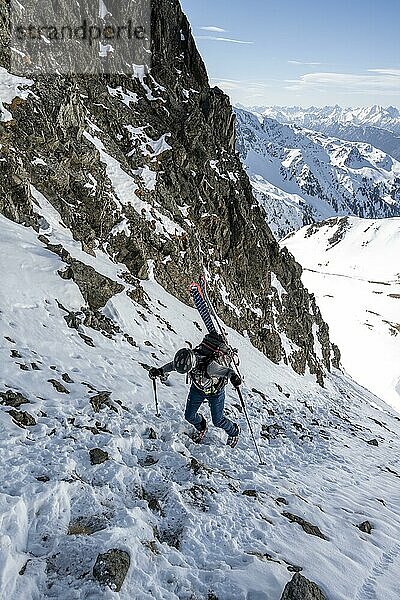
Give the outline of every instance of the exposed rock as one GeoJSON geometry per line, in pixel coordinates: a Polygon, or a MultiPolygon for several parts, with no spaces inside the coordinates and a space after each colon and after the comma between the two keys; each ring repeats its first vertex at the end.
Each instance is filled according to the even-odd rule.
{"type": "Polygon", "coordinates": [[[62,378],[66,383],[73,384],[74,382],[74,380],[70,377],[68,373],[64,373],[62,374],[62,378]]]}
{"type": "Polygon", "coordinates": [[[86,344],[91,347],[95,347],[95,345],[93,339],[89,336],[80,332],[79,331],[79,335],[86,344]]]}
{"type": "Polygon", "coordinates": [[[62,384],[58,381],[54,379],[50,379],[48,380],[59,393],[69,394],[70,393],[68,389],[62,384]]]}
{"type": "Polygon", "coordinates": [[[297,565],[288,564],[287,569],[290,572],[298,573],[302,571],[303,569],[303,568],[297,565]]]}
{"type": "Polygon", "coordinates": [[[361,530],[361,531],[365,533],[370,534],[372,533],[373,527],[371,523],[367,520],[356,526],[361,530]]]}
{"type": "Polygon", "coordinates": [[[101,584],[106,585],[115,592],[119,592],[121,589],[130,566],[130,555],[125,551],[118,549],[112,549],[107,552],[99,555],[93,568],[93,576],[101,584]]]}
{"type": "MultiPolygon", "coordinates": [[[[139,279],[148,276],[148,262],[153,260],[155,277],[170,292],[186,303],[188,282],[205,268],[219,282],[209,293],[219,313],[228,325],[241,331],[246,329],[252,342],[276,363],[283,359],[300,374],[309,369],[322,385],[325,371],[330,369],[332,352],[328,329],[315,303],[301,282],[301,268],[285,249],[280,249],[265,221],[264,213],[254,200],[249,180],[235,151],[235,119],[227,96],[219,89],[210,87],[205,66],[196,48],[189,24],[177,0],[154,0],[152,4],[152,71],[142,79],[119,73],[85,77],[55,75],[57,62],[51,47],[44,60],[52,65],[52,76],[34,73],[35,82],[27,99],[12,106],[12,126],[1,132],[3,184],[0,189],[0,212],[18,222],[39,226],[38,207],[32,195],[33,187],[42,193],[61,215],[61,220],[88,254],[101,249],[118,262],[125,264],[136,284],[134,294],[143,299],[139,279]],[[91,130],[89,123],[93,124],[106,152],[120,163],[123,170],[137,188],[136,195],[149,208],[142,213],[129,203],[118,205],[111,180],[98,149],[82,132],[91,130]],[[170,149],[155,157],[142,152],[143,141],[131,137],[130,130],[146,129],[146,139],[159,140],[168,132],[170,149]],[[146,168],[153,172],[156,183],[155,190],[147,188],[140,174],[146,168]],[[134,106],[128,107],[112,89],[136,95],[138,99],[134,106]],[[280,341],[282,331],[297,349],[289,353],[280,341]],[[124,220],[132,234],[115,233],[115,227],[124,220]],[[314,330],[322,349],[322,361],[315,356],[314,330]],[[176,224],[176,234],[162,230],[166,219],[176,224]],[[273,274],[286,293],[280,298],[271,278],[273,274]],[[180,211],[184,199],[190,199],[186,218],[180,211]],[[44,164],[34,164],[38,155],[44,164]],[[222,301],[226,294],[230,303],[222,301]]],[[[48,248],[58,253],[67,266],[60,274],[75,281],[89,307],[94,310],[102,308],[112,296],[122,291],[124,287],[70,256],[60,245],[41,237],[48,248]]],[[[63,3],[45,3],[46,22],[57,22],[54,6],[60,11],[63,3]]],[[[7,20],[3,2],[0,6],[0,38],[7,38],[7,20]]],[[[9,52],[0,50],[0,62],[7,68],[10,62],[9,52]]],[[[135,1],[127,0],[126,10],[135,12],[135,1]]],[[[94,341],[80,332],[88,346],[94,341]]],[[[76,329],[80,326],[72,318],[68,320],[76,329]]]]}
{"type": "Polygon", "coordinates": [[[11,390],[7,390],[6,392],[0,392],[0,404],[1,404],[15,408],[19,408],[21,405],[30,403],[31,402],[20,393],[11,390]]]}
{"type": "Polygon", "coordinates": [[[284,498],[282,497],[276,498],[276,503],[281,504],[288,505],[288,501],[284,498]]]}
{"type": "Polygon", "coordinates": [[[316,583],[310,581],[300,574],[296,572],[291,581],[287,583],[280,600],[327,600],[327,598],[316,583]]]}
{"type": "Polygon", "coordinates": [[[301,517],[293,514],[289,512],[284,512],[281,514],[292,522],[299,524],[302,528],[307,534],[319,537],[324,540],[328,539],[320,530],[317,526],[313,525],[305,520],[301,517]]]}
{"type": "Polygon", "coordinates": [[[36,425],[36,421],[34,417],[27,412],[23,411],[19,411],[12,409],[14,410],[7,411],[11,416],[17,425],[21,427],[28,427],[36,425]]]}
{"type": "Polygon", "coordinates": [[[145,434],[148,439],[152,439],[153,440],[157,439],[157,434],[153,428],[149,427],[146,431],[145,434]]]}
{"type": "Polygon", "coordinates": [[[375,439],[372,439],[368,441],[367,440],[367,444],[377,447],[379,446],[378,440],[374,438],[375,439]]]}
{"type": "Polygon", "coordinates": [[[144,467],[151,466],[157,463],[158,461],[159,460],[151,455],[148,455],[142,459],[138,459],[138,463],[139,465],[144,467]]]}
{"type": "Polygon", "coordinates": [[[95,449],[91,449],[89,453],[90,457],[90,461],[92,465],[96,465],[101,464],[108,460],[109,458],[108,452],[103,450],[99,448],[93,448],[95,449]]]}
{"type": "Polygon", "coordinates": [[[179,524],[175,524],[172,526],[163,526],[155,529],[155,534],[160,543],[165,543],[171,547],[179,550],[181,546],[181,538],[183,531],[183,527],[179,526],[179,524]]]}
{"type": "Polygon", "coordinates": [[[99,412],[102,408],[106,407],[106,406],[113,409],[116,408],[111,405],[110,400],[111,392],[107,391],[103,391],[96,394],[97,395],[91,397],[90,402],[95,412],[99,412]]]}
{"type": "Polygon", "coordinates": [[[284,435],[285,431],[284,427],[277,423],[267,425],[263,424],[262,429],[260,433],[261,437],[263,437],[269,440],[275,438],[279,435],[284,435]]]}
{"type": "Polygon", "coordinates": [[[71,521],[68,527],[67,535],[91,535],[99,531],[103,530],[107,528],[108,524],[107,520],[103,517],[93,516],[88,517],[86,516],[80,516],[71,521]]]}
{"type": "Polygon", "coordinates": [[[243,495],[250,497],[257,498],[258,496],[257,491],[253,489],[247,489],[242,492],[242,496],[243,495]]]}
{"type": "Polygon", "coordinates": [[[90,308],[95,311],[105,306],[109,299],[119,292],[123,291],[124,286],[99,273],[92,267],[72,257],[67,250],[65,250],[61,244],[53,245],[49,241],[45,236],[39,236],[40,241],[46,244],[47,248],[58,255],[68,266],[63,270],[58,272],[61,278],[67,280],[72,279],[78,286],[85,300],[90,308]]]}
{"type": "Polygon", "coordinates": [[[103,308],[110,298],[124,290],[124,287],[120,284],[103,275],[99,274],[94,268],[72,258],[70,265],[70,277],[78,286],[85,300],[91,309],[96,310],[103,308]]]}

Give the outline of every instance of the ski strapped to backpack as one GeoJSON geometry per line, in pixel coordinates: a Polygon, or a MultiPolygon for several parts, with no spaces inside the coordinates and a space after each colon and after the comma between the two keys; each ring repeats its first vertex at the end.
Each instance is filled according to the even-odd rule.
{"type": "MultiPolygon", "coordinates": [[[[210,300],[207,291],[206,280],[203,275],[200,279],[200,283],[192,283],[190,287],[190,291],[197,309],[210,334],[218,332],[212,319],[214,319],[221,335],[224,339],[226,346],[230,348],[227,338],[227,335],[222,326],[210,300]]],[[[264,465],[266,464],[263,460],[255,438],[254,432],[248,415],[247,409],[243,395],[239,387],[236,390],[246,418],[256,451],[259,459],[260,465],[264,465]]],[[[233,361],[236,372],[242,379],[238,366],[238,362],[233,361]]],[[[233,350],[233,356],[237,353],[233,350]]]]}
{"type": "Polygon", "coordinates": [[[204,294],[200,284],[192,283],[190,286],[190,292],[192,296],[195,306],[199,313],[205,325],[208,332],[212,333],[217,331],[212,319],[210,312],[209,306],[204,296],[204,294]]]}

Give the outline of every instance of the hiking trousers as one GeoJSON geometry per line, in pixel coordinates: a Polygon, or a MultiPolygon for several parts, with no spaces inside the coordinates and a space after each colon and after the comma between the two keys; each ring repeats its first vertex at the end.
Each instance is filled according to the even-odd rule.
{"type": "Polygon", "coordinates": [[[238,427],[224,415],[225,393],[224,388],[215,394],[206,394],[202,391],[192,384],[190,390],[187,400],[185,412],[185,419],[199,431],[205,428],[206,421],[203,415],[197,412],[204,401],[209,402],[213,425],[216,427],[224,429],[229,436],[235,435],[238,427]]]}

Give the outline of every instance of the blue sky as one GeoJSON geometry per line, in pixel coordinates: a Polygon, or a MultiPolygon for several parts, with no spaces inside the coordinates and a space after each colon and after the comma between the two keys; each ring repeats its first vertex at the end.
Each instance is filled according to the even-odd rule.
{"type": "Polygon", "coordinates": [[[182,0],[183,9],[188,16],[200,51],[205,61],[212,84],[218,85],[230,95],[233,102],[240,102],[246,105],[298,105],[302,106],[334,104],[345,106],[364,106],[375,104],[400,106],[400,1],[394,0],[283,0],[273,2],[268,0],[182,0]]]}

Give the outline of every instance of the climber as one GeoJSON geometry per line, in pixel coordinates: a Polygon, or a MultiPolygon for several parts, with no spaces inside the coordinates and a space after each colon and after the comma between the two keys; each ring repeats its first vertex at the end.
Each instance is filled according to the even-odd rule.
{"type": "Polygon", "coordinates": [[[174,360],[160,368],[151,368],[148,375],[152,379],[161,378],[173,371],[183,374],[187,374],[191,382],[191,386],[186,405],[185,414],[185,419],[195,427],[196,431],[193,440],[197,443],[201,442],[207,430],[207,422],[203,415],[197,413],[203,401],[208,400],[210,407],[212,419],[214,426],[224,429],[228,436],[226,444],[233,448],[237,445],[240,430],[240,426],[232,422],[224,415],[225,387],[229,379],[235,388],[239,388],[242,382],[241,378],[229,365],[232,360],[232,350],[225,342],[222,336],[216,333],[208,333],[199,346],[194,349],[183,348],[176,353],[174,360]]]}

